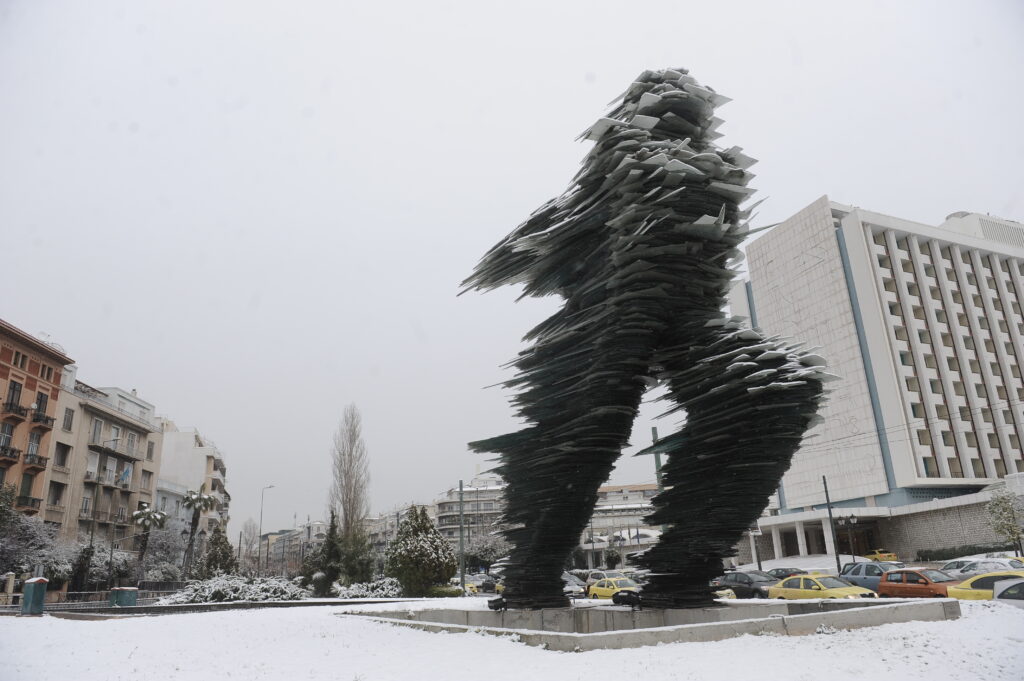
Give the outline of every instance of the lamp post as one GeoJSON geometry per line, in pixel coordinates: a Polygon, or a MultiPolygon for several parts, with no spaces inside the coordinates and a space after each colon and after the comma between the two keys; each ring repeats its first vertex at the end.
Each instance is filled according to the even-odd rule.
{"type": "Polygon", "coordinates": [[[851,555],[851,561],[855,560],[853,556],[855,552],[853,541],[853,527],[858,522],[858,518],[854,515],[843,517],[839,517],[836,521],[840,528],[846,527],[847,531],[848,548],[851,555]]]}
{"type": "MultiPolygon", "coordinates": [[[[263,539],[262,536],[262,524],[264,499],[265,491],[274,487],[274,485],[269,485],[262,488],[261,493],[260,518],[259,529],[257,568],[256,572],[258,577],[261,573],[261,564],[262,556],[261,552],[263,539]]],[[[268,554],[269,552],[269,546],[268,548],[268,554]]]]}
{"type": "MultiPolygon", "coordinates": [[[[184,550],[185,554],[183,560],[184,577],[186,580],[190,578],[194,560],[195,546],[190,554],[188,544],[187,544],[190,533],[188,529],[182,529],[181,536],[186,545],[184,550]]],[[[208,534],[205,529],[201,529],[197,534],[200,552],[201,553],[203,542],[208,534]]]]}

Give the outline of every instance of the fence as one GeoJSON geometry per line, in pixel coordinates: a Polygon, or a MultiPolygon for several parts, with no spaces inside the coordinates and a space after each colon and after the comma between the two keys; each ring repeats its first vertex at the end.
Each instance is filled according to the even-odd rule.
{"type": "MultiPolygon", "coordinates": [[[[49,592],[57,594],[57,601],[46,601],[44,611],[62,611],[92,608],[99,606],[106,606],[109,602],[110,591],[91,591],[87,592],[49,592]]],[[[179,589],[160,590],[146,589],[140,589],[138,595],[137,606],[155,605],[158,600],[175,592],[179,589]]],[[[21,593],[14,593],[11,604],[0,606],[0,612],[21,611],[21,593]]]]}

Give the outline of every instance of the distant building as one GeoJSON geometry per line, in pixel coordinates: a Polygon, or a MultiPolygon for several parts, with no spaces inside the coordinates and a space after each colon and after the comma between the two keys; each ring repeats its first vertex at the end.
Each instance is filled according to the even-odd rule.
{"type": "Polygon", "coordinates": [[[267,553],[268,559],[266,572],[273,574],[280,574],[288,576],[295,576],[300,572],[302,563],[305,557],[320,550],[326,538],[329,524],[318,520],[305,523],[292,530],[283,530],[273,533],[273,541],[267,545],[267,553]]]}
{"type": "MultiPolygon", "coordinates": [[[[176,501],[173,490],[179,489],[198,491],[201,487],[217,501],[214,508],[202,513],[200,528],[209,532],[218,526],[225,532],[230,515],[230,496],[226,488],[226,467],[222,453],[214,443],[196,430],[180,430],[171,420],[163,419],[162,447],[164,451],[158,486],[165,490],[165,498],[176,501]]],[[[191,510],[186,515],[191,523],[191,510]]]]}
{"type": "MultiPolygon", "coordinates": [[[[497,475],[479,475],[463,486],[461,507],[463,534],[463,541],[468,542],[477,537],[494,533],[499,529],[499,520],[504,507],[504,480],[497,475]]],[[[460,534],[460,489],[456,486],[447,490],[436,502],[436,524],[440,533],[457,546],[460,534]]]]}
{"type": "Polygon", "coordinates": [[[0,485],[13,485],[17,488],[16,509],[27,514],[46,513],[52,506],[51,519],[44,514],[44,519],[54,523],[63,518],[66,501],[63,487],[57,487],[58,496],[52,496],[46,485],[47,472],[50,466],[48,454],[52,446],[52,434],[58,412],[58,399],[65,366],[74,363],[59,347],[40,340],[0,319],[0,440],[0,485]]]}

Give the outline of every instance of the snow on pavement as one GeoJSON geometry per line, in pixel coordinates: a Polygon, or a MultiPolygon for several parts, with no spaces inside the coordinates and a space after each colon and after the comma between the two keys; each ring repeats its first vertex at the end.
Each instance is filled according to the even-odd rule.
{"type": "MultiPolygon", "coordinates": [[[[172,681],[306,679],[341,681],[480,681],[617,678],[641,678],[647,681],[698,679],[803,680],[889,679],[933,681],[960,679],[1019,680],[1024,662],[1024,610],[989,602],[962,602],[964,618],[950,622],[918,622],[801,637],[751,636],[711,643],[680,643],[633,649],[568,653],[545,651],[507,639],[475,634],[436,634],[382,624],[355,616],[337,617],[345,606],[237,611],[97,621],[0,617],[0,679],[15,681],[111,681],[147,678],[172,681]]],[[[394,609],[420,606],[393,604],[394,609]]]]}

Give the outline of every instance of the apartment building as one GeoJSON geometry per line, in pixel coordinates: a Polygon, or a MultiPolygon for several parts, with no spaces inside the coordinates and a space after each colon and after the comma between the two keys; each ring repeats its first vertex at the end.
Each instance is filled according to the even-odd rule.
{"type": "Polygon", "coordinates": [[[63,497],[46,496],[46,478],[50,463],[48,454],[51,448],[60,387],[66,366],[74,363],[60,347],[43,341],[4,321],[0,320],[0,406],[0,485],[13,485],[17,488],[16,508],[24,513],[36,514],[63,507],[63,497]]]}
{"type": "Polygon", "coordinates": [[[460,534],[460,505],[462,514],[463,540],[468,542],[477,537],[491,534],[498,529],[498,524],[504,505],[503,495],[505,486],[504,480],[495,475],[479,475],[470,481],[469,485],[463,485],[461,505],[459,487],[449,488],[435,503],[436,511],[436,524],[440,533],[445,537],[457,545],[460,534]]]}
{"type": "MultiPolygon", "coordinates": [[[[319,550],[326,539],[328,528],[328,523],[321,521],[309,521],[291,530],[283,530],[273,534],[274,540],[266,545],[268,559],[267,566],[267,572],[292,576],[298,574],[305,557],[319,550]]],[[[269,541],[270,535],[264,535],[269,541]]]]}
{"type": "Polygon", "coordinates": [[[87,536],[116,540],[131,534],[132,515],[142,504],[153,505],[156,480],[161,460],[161,427],[155,416],[155,406],[138,396],[136,391],[112,387],[95,388],[77,379],[77,367],[69,366],[63,374],[57,408],[59,427],[54,430],[53,463],[48,473],[46,521],[60,526],[59,535],[67,539],[83,539],[87,536]]]}
{"type": "MultiPolygon", "coordinates": [[[[174,502],[176,511],[180,513],[181,499],[174,494],[173,490],[199,490],[201,486],[216,500],[215,507],[201,514],[200,529],[210,532],[218,525],[225,533],[230,514],[230,495],[226,488],[226,467],[223,456],[214,442],[194,429],[182,431],[172,420],[161,419],[163,458],[157,485],[163,491],[157,500],[157,509],[162,505],[169,510],[169,502],[174,502]]],[[[191,511],[186,511],[185,515],[191,523],[191,511]]]]}
{"type": "Polygon", "coordinates": [[[820,411],[825,420],[810,431],[779,488],[772,516],[759,524],[771,534],[772,548],[783,555],[835,549],[822,509],[825,499],[822,478],[826,476],[833,504],[859,519],[857,532],[864,545],[881,542],[892,517],[912,515],[910,506],[950,499],[949,512],[985,486],[1024,469],[1021,441],[1024,436],[1024,382],[1020,376],[1024,353],[1024,224],[986,215],[958,211],[937,225],[917,223],[821,198],[746,246],[749,279],[732,288],[731,309],[767,334],[789,336],[817,347],[838,380],[828,384],[830,398],[820,411]]]}

